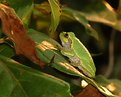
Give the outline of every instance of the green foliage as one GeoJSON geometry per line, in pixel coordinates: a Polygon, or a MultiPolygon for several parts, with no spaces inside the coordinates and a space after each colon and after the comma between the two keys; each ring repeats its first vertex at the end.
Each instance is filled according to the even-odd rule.
{"type": "Polygon", "coordinates": [[[50,28],[50,32],[53,36],[52,32],[53,34],[55,32],[60,20],[61,10],[59,3],[59,1],[57,0],[48,0],[49,3],[51,8],[51,23],[50,28]]]}
{"type": "Polygon", "coordinates": [[[120,88],[121,81],[117,79],[111,79],[109,80],[104,77],[105,76],[98,75],[95,80],[96,80],[96,82],[101,84],[102,86],[107,87],[110,91],[114,92],[112,93],[120,97],[121,96],[120,91],[121,93],[121,86],[120,88]]]}
{"type": "MultiPolygon", "coordinates": [[[[106,92],[108,91],[107,89],[103,87],[103,90],[102,87],[98,84],[94,81],[94,80],[87,77],[80,72],[69,64],[58,51],[57,47],[55,46],[59,45],[58,43],[44,34],[40,32],[35,31],[31,29],[28,32],[30,36],[35,42],[37,44],[36,49],[38,57],[44,61],[44,62],[49,63],[54,56],[54,59],[52,63],[50,63],[50,67],[51,66],[58,70],[67,74],[76,76],[80,77],[84,79],[89,83],[95,86],[100,92],[109,97],[113,97],[113,96],[110,92],[106,92]]],[[[85,50],[84,47],[83,49],[85,50]]]]}
{"type": "Polygon", "coordinates": [[[70,19],[78,22],[82,24],[85,28],[87,33],[88,33],[95,38],[98,39],[98,34],[91,26],[88,21],[82,13],[80,12],[67,7],[63,7],[62,10],[63,13],[61,14],[65,17],[70,18],[70,19]]]}
{"type": "Polygon", "coordinates": [[[15,54],[15,52],[12,47],[9,46],[11,45],[5,44],[1,44],[0,47],[0,54],[10,58],[11,56],[12,58],[15,54]]]}
{"type": "Polygon", "coordinates": [[[9,97],[13,96],[20,97],[53,97],[72,97],[69,91],[70,91],[70,89],[69,84],[59,79],[41,72],[25,66],[18,63],[17,63],[11,59],[10,59],[6,57],[0,56],[0,79],[1,77],[0,86],[0,97],[9,97]],[[49,90],[53,89],[52,90],[52,91],[49,90]]]}
{"type": "Polygon", "coordinates": [[[57,42],[50,38],[46,35],[40,32],[38,32],[32,29],[31,28],[28,32],[31,38],[34,40],[37,45],[36,46],[36,50],[38,57],[44,61],[44,62],[49,63],[50,63],[50,65],[51,66],[65,73],[72,75],[79,76],[80,74],[80,72],[74,68],[74,67],[70,65],[68,61],[60,54],[56,46],[59,45],[57,42]],[[50,62],[52,61],[50,60],[54,61],[51,63],[50,62]],[[54,56],[54,59],[52,60],[52,59],[54,56]]]}
{"type": "MultiPolygon", "coordinates": [[[[38,0],[32,1],[34,0],[0,0],[0,3],[7,5],[14,9],[17,14],[21,20],[25,28],[28,35],[33,41],[35,44],[35,48],[37,57],[45,63],[46,63],[45,70],[41,69],[35,64],[31,62],[32,66],[29,65],[29,61],[23,58],[17,59],[16,52],[15,54],[16,48],[13,47],[17,44],[16,43],[10,44],[7,42],[1,40],[7,37],[0,30],[0,97],[58,97],[73,97],[72,92],[77,93],[77,91],[81,91],[80,89],[81,87],[79,83],[78,85],[72,81],[76,79],[72,77],[77,77],[81,80],[84,79],[88,83],[92,85],[97,89],[104,95],[107,97],[112,97],[115,95],[120,96],[120,86],[117,85],[121,83],[118,79],[107,80],[103,77],[97,76],[93,79],[86,76],[80,71],[78,69],[71,65],[69,59],[61,54],[60,48],[61,48],[59,37],[60,32],[64,31],[68,31],[72,30],[78,38],[83,41],[87,48],[89,47],[88,43],[92,39],[97,42],[96,46],[99,46],[101,44],[98,44],[99,41],[104,42],[101,35],[102,25],[106,27],[110,27],[120,32],[121,32],[121,16],[120,12],[121,1],[119,0],[118,12],[115,11],[111,5],[107,2],[103,0],[91,0],[86,2],[82,0],[77,2],[77,1],[72,0],[69,3],[68,0],[63,1],[55,0],[49,0],[47,1],[41,0],[41,3],[37,3],[38,0]],[[115,85],[116,90],[110,90],[112,88],[106,87],[112,83],[115,85]],[[13,60],[12,57],[20,62],[22,61],[23,64],[17,63],[19,62],[13,60]],[[54,74],[52,71],[50,70],[54,70],[54,74]],[[110,92],[106,89],[108,89],[112,92],[110,92]]],[[[2,24],[0,21],[0,29],[2,29],[2,24]]],[[[90,60],[87,56],[86,58],[87,61],[90,60]]],[[[83,54],[79,56],[84,57],[83,54]]],[[[83,51],[85,49],[82,47],[83,51]]],[[[92,48],[95,50],[95,47],[92,48]]],[[[78,46],[77,44],[74,45],[78,46]]]]}

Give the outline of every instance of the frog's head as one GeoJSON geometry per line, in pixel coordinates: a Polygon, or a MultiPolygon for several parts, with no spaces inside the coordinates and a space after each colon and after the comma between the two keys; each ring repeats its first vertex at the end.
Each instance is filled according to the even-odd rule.
{"type": "Polygon", "coordinates": [[[62,43],[63,46],[67,48],[70,48],[71,46],[72,41],[73,39],[73,35],[75,35],[71,32],[63,32],[61,33],[60,34],[60,39],[62,43]]]}
{"type": "Polygon", "coordinates": [[[69,40],[69,34],[67,32],[64,32],[60,33],[60,38],[61,42],[67,43],[69,40]]]}

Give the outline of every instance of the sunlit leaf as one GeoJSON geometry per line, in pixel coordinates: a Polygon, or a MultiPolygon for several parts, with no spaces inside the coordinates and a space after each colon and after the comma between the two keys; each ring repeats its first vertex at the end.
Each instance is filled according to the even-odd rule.
{"type": "Polygon", "coordinates": [[[114,94],[117,96],[115,97],[120,97],[121,95],[121,85],[120,87],[121,81],[117,79],[107,79],[103,76],[100,75],[96,77],[96,81],[100,84],[105,87],[109,90],[114,94]]]}
{"type": "Polygon", "coordinates": [[[120,16],[121,14],[121,0],[119,0],[118,8],[117,11],[120,16]]]}
{"type": "Polygon", "coordinates": [[[49,27],[50,27],[50,23],[51,9],[49,4],[46,0],[46,2],[44,2],[40,4],[34,4],[34,7],[32,15],[33,17],[34,23],[31,23],[32,26],[37,27],[34,29],[41,31],[43,29],[47,29],[47,32],[49,27]]]}
{"type": "Polygon", "coordinates": [[[46,63],[50,63],[50,67],[51,66],[61,71],[71,75],[79,76],[80,72],[74,68],[74,67],[69,64],[67,60],[65,60],[65,59],[60,53],[59,55],[58,48],[55,46],[60,44],[57,43],[57,42],[50,38],[46,35],[40,32],[38,32],[34,30],[30,29],[32,30],[28,30],[28,32],[31,38],[35,41],[36,45],[36,50],[38,57],[44,61],[46,63]],[[52,60],[52,64],[51,62],[52,60]]]}
{"type": "Polygon", "coordinates": [[[48,0],[49,3],[51,8],[51,13],[52,11],[51,15],[51,19],[50,30],[51,34],[55,32],[60,20],[61,10],[59,3],[59,1],[57,0],[48,0]]]}
{"type": "Polygon", "coordinates": [[[86,19],[90,21],[102,23],[109,26],[113,27],[113,28],[118,30],[121,31],[121,25],[120,21],[121,21],[118,17],[120,17],[118,15],[114,10],[106,1],[103,1],[99,0],[101,1],[96,1],[91,4],[85,7],[88,7],[82,10],[83,14],[86,18],[86,19]]]}
{"type": "Polygon", "coordinates": [[[35,41],[37,46],[36,45],[36,50],[38,57],[48,64],[49,65],[54,68],[55,68],[60,71],[67,74],[80,77],[85,80],[89,83],[93,85],[95,87],[102,93],[108,97],[113,97],[113,94],[106,89],[107,88],[100,86],[102,85],[98,85],[93,79],[87,77],[80,72],[68,63],[68,61],[58,52],[58,48],[56,47],[58,44],[57,42],[50,38],[46,35],[40,32],[38,32],[34,30],[33,31],[32,29],[28,31],[29,34],[31,38],[35,41]]]}
{"type": "MultiPolygon", "coordinates": [[[[121,20],[120,18],[121,16],[116,13],[116,12],[106,1],[102,0],[95,0],[95,1],[88,3],[84,3],[84,5],[82,0],[83,8],[82,6],[80,12],[78,9],[77,13],[84,16],[88,21],[96,22],[101,23],[102,23],[111,27],[112,27],[117,30],[121,31],[121,20]]],[[[67,7],[63,7],[63,10],[67,10],[67,7]]],[[[76,10],[73,10],[74,13],[76,10]]],[[[70,8],[69,9],[70,11],[70,8]]]]}

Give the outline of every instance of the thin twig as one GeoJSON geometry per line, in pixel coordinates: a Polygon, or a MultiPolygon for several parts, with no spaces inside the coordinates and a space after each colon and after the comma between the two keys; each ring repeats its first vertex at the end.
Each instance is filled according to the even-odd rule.
{"type": "Polygon", "coordinates": [[[108,77],[106,78],[110,77],[111,74],[114,66],[114,42],[116,34],[116,30],[113,29],[111,33],[109,44],[109,60],[108,67],[105,74],[105,77],[108,77]]]}

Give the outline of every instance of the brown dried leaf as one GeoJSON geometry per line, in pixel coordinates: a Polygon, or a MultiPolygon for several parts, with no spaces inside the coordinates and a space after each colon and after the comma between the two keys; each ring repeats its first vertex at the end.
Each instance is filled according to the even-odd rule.
{"type": "Polygon", "coordinates": [[[73,96],[76,97],[106,97],[100,93],[96,88],[91,85],[88,85],[87,87],[82,90],[83,91],[78,94],[79,95],[73,96]]]}
{"type": "Polygon", "coordinates": [[[8,36],[14,43],[15,49],[17,54],[21,54],[25,56],[29,59],[35,63],[41,65],[39,66],[43,67],[45,63],[43,62],[36,56],[35,45],[34,41],[27,35],[26,30],[25,30],[21,21],[12,8],[9,7],[2,4],[0,4],[0,18],[2,22],[2,32],[8,36]]]}

